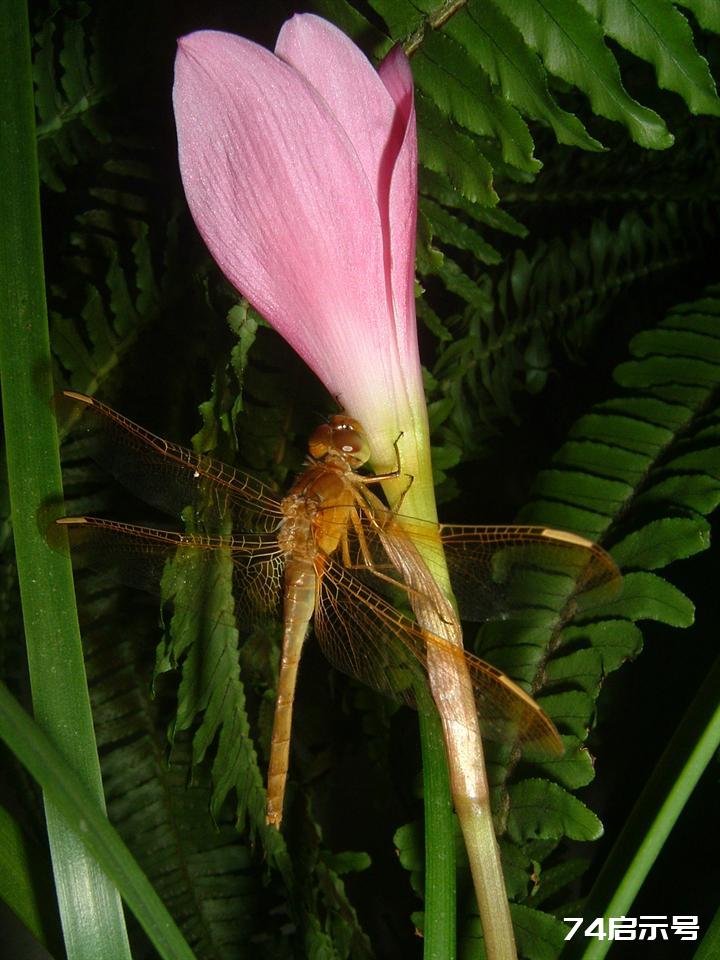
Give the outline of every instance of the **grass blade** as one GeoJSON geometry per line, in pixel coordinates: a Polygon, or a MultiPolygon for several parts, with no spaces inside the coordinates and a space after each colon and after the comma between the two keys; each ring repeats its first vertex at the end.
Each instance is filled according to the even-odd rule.
{"type": "MultiPolygon", "coordinates": [[[[113,881],[154,944],[163,960],[194,960],[193,953],[147,878],[118,834],[95,803],[89,793],[42,730],[23,710],[4,685],[0,683],[0,735],[28,770],[39,782],[62,817],[63,821],[113,881]]],[[[102,954],[102,944],[96,944],[97,956],[102,954]]]]}
{"type": "MultiPolygon", "coordinates": [[[[90,805],[96,813],[103,809],[103,795],[74,604],[74,592],[69,561],[49,550],[36,521],[40,507],[62,498],[56,429],[50,406],[52,391],[43,268],[28,12],[23,0],[0,0],[0,128],[3,132],[3,149],[0,161],[3,188],[0,194],[0,276],[0,370],[11,510],[35,716],[87,790],[90,805]]],[[[68,960],[130,957],[121,903],[116,891],[50,799],[46,801],[46,819],[68,960]]]]}

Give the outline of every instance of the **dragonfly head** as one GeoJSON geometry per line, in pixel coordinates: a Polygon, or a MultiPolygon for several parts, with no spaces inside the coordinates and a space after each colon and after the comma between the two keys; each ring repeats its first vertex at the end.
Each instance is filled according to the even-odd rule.
{"type": "Polygon", "coordinates": [[[368,461],[370,454],[368,443],[361,425],[358,421],[344,414],[331,416],[328,423],[320,425],[312,434],[309,441],[309,452],[314,459],[322,459],[328,456],[332,456],[342,459],[353,469],[360,467],[368,461]]]}

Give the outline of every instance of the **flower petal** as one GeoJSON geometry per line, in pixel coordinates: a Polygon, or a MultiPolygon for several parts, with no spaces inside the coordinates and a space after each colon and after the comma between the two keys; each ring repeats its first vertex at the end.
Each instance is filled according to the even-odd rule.
{"type": "Polygon", "coordinates": [[[299,71],[326,101],[331,111],[347,134],[360,159],[372,188],[377,196],[380,182],[383,159],[386,154],[396,111],[394,103],[378,73],[359,48],[333,24],[312,14],[295,15],[283,25],[276,44],[275,53],[299,71]]]}
{"type": "Polygon", "coordinates": [[[201,234],[224,273],[334,391],[345,381],[344,368],[328,375],[328,367],[351,365],[355,355],[348,357],[348,328],[371,356],[377,350],[388,321],[388,302],[382,233],[376,202],[364,171],[346,135],[320,96],[296,70],[263,48],[238,36],[203,30],[179,41],[174,92],[181,170],[188,202],[201,234]]]}
{"type": "Polygon", "coordinates": [[[394,142],[388,148],[396,157],[390,177],[388,209],[389,229],[389,246],[391,262],[391,279],[397,334],[397,346],[404,363],[410,368],[413,363],[419,366],[415,311],[415,257],[417,205],[417,144],[413,84],[409,62],[401,47],[397,45],[383,61],[378,74],[396,103],[397,121],[393,129],[394,142]]]}
{"type": "Polygon", "coordinates": [[[397,338],[397,348],[408,363],[418,365],[414,281],[417,194],[417,150],[412,75],[407,58],[399,45],[386,57],[378,73],[354,43],[335,26],[313,14],[295,15],[283,25],[276,46],[276,54],[293,65],[321,94],[348,135],[376,192],[383,228],[385,259],[393,306],[394,321],[387,334],[397,338]]]}

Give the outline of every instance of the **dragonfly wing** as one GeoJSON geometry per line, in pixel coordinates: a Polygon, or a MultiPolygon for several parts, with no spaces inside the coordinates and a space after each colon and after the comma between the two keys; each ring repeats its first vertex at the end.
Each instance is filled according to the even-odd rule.
{"type": "Polygon", "coordinates": [[[598,545],[572,533],[540,526],[502,526],[496,527],[440,526],[440,535],[453,589],[457,591],[458,603],[464,617],[478,621],[511,617],[536,620],[555,619],[560,612],[569,609],[573,614],[590,612],[593,608],[612,600],[620,590],[621,576],[612,558],[598,545]]]}
{"type": "Polygon", "coordinates": [[[75,565],[99,571],[111,582],[120,582],[146,591],[202,615],[217,577],[229,575],[235,587],[235,612],[209,614],[234,627],[237,615],[244,615],[251,620],[277,616],[281,595],[284,557],[274,536],[263,534],[216,536],[181,533],[90,517],[60,519],[51,526],[48,536],[51,546],[63,550],[63,535],[67,533],[75,565]]]}
{"type": "MultiPolygon", "coordinates": [[[[448,670],[468,669],[474,689],[482,733],[490,739],[534,745],[544,752],[555,754],[562,753],[562,743],[552,722],[531,697],[497,669],[423,629],[363,583],[350,571],[334,561],[323,559],[314,623],[316,637],[327,659],[341,671],[359,679],[379,691],[416,706],[415,684],[427,684],[428,650],[435,652],[433,662],[448,670]]],[[[458,721],[462,723],[462,714],[458,712],[458,721]]]]}
{"type": "Polygon", "coordinates": [[[395,516],[387,510],[363,516],[355,530],[348,534],[350,566],[364,582],[382,590],[382,581],[407,592],[426,592],[426,570],[441,584],[446,581],[448,573],[461,618],[482,621],[511,618],[533,620],[555,616],[571,602],[574,611],[585,611],[612,598],[620,589],[621,577],[612,559],[600,546],[574,534],[539,526],[461,526],[439,525],[404,516],[395,516]],[[394,558],[398,555],[411,557],[406,568],[400,571],[394,558]]]}
{"type": "Polygon", "coordinates": [[[95,399],[70,391],[66,391],[55,400],[57,415],[68,422],[78,422],[78,427],[90,436],[90,454],[121,483],[142,500],[175,517],[190,505],[210,523],[219,526],[221,519],[227,518],[235,528],[248,528],[270,533],[281,519],[280,501],[273,491],[259,480],[218,461],[156,436],[95,399]]]}

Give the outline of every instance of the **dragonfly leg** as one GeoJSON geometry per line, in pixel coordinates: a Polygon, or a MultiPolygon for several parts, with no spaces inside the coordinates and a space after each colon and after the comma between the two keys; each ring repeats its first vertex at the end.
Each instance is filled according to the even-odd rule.
{"type": "MultiPolygon", "coordinates": [[[[352,511],[350,519],[357,537],[361,555],[361,559],[355,562],[350,555],[348,537],[343,535],[341,547],[342,562],[346,569],[351,570],[365,571],[401,590],[407,594],[414,594],[422,598],[425,593],[408,585],[400,575],[392,576],[381,571],[380,566],[371,556],[363,528],[356,511],[352,511]]],[[[395,571],[398,569],[389,561],[381,565],[395,571]]]]}
{"type": "MultiPolygon", "coordinates": [[[[395,469],[391,471],[379,474],[375,474],[368,476],[364,476],[358,475],[356,478],[359,482],[366,485],[383,482],[387,480],[396,479],[402,475],[401,459],[399,448],[399,442],[403,435],[402,431],[393,443],[395,453],[396,463],[395,469]]],[[[403,498],[414,481],[414,476],[408,474],[407,476],[409,481],[408,485],[401,498],[403,498]]]]}

